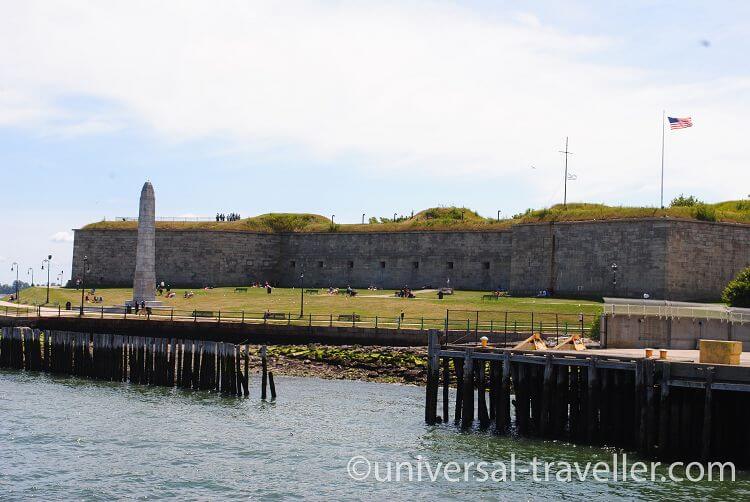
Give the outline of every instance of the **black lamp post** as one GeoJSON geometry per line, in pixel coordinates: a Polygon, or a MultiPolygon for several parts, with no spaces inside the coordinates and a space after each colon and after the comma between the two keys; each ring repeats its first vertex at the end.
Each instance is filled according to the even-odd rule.
{"type": "Polygon", "coordinates": [[[394,213],[393,217],[393,221],[395,224],[396,220],[397,213],[394,213]]]}
{"type": "Polygon", "coordinates": [[[331,224],[333,227],[334,223],[335,214],[332,214],[331,217],[331,224]]]}
{"type": "Polygon", "coordinates": [[[500,219],[500,216],[501,210],[498,210],[497,213],[497,220],[499,223],[500,219]]]}
{"type": "Polygon", "coordinates": [[[49,304],[50,284],[50,277],[51,261],[52,255],[48,255],[48,258],[43,260],[42,263],[42,270],[46,269],[45,268],[45,262],[47,265],[47,283],[46,300],[46,304],[49,304]]]}
{"type": "Polygon", "coordinates": [[[33,267],[29,267],[27,270],[27,275],[31,274],[31,287],[34,287],[34,271],[33,267]]]}
{"type": "Polygon", "coordinates": [[[15,292],[16,303],[19,303],[19,266],[17,262],[13,262],[11,267],[11,271],[16,271],[15,292]]]}
{"type": "Polygon", "coordinates": [[[610,267],[612,271],[612,275],[613,293],[616,288],[617,282],[617,271],[618,267],[616,263],[612,263],[611,267],[610,267]]]}
{"type": "Polygon", "coordinates": [[[83,258],[83,271],[81,285],[81,296],[80,315],[83,316],[84,314],[84,299],[85,285],[85,281],[87,270],[87,263],[88,259],[86,255],[83,258]]]}
{"type": "Polygon", "coordinates": [[[304,315],[304,263],[302,266],[302,270],[300,276],[300,289],[301,293],[300,312],[300,317],[301,319],[304,315]]]}
{"type": "Polygon", "coordinates": [[[365,213],[363,213],[362,216],[362,224],[366,223],[365,222],[365,213]]]}

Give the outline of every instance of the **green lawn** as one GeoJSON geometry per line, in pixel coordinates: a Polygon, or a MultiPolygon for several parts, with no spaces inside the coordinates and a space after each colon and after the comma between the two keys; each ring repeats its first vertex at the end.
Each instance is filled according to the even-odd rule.
{"type": "MultiPolygon", "coordinates": [[[[459,291],[439,301],[435,292],[416,293],[416,298],[410,299],[396,298],[393,290],[372,291],[358,290],[358,296],[351,298],[342,295],[330,296],[322,288],[318,295],[305,294],[305,315],[335,315],[356,313],[364,318],[378,316],[384,319],[392,319],[400,316],[402,310],[406,319],[444,319],[449,308],[451,320],[475,319],[477,311],[481,311],[480,318],[485,319],[505,320],[505,311],[510,312],[509,319],[526,319],[534,311],[537,320],[551,321],[555,318],[554,314],[562,314],[563,322],[576,323],[579,312],[586,315],[586,324],[602,311],[602,304],[590,301],[558,299],[516,298],[504,298],[484,302],[481,297],[487,292],[471,291],[459,291]]],[[[262,288],[248,288],[248,292],[235,292],[233,287],[208,290],[194,289],[194,298],[187,299],[183,298],[184,289],[175,289],[176,297],[171,299],[160,297],[166,307],[171,307],[178,311],[209,310],[231,316],[231,312],[261,313],[267,311],[289,313],[298,317],[300,308],[300,289],[275,288],[270,296],[262,288]]],[[[96,295],[104,298],[103,305],[121,305],[133,296],[130,288],[97,289],[96,295]]],[[[63,305],[69,300],[74,306],[80,304],[80,290],[53,288],[50,293],[51,306],[63,305]]],[[[46,288],[35,287],[23,290],[20,295],[22,304],[43,304],[46,298],[46,288]]]]}

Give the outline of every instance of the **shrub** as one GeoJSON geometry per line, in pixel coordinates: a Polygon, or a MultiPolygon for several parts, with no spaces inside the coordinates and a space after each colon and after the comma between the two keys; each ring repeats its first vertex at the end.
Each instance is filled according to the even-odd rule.
{"type": "Polygon", "coordinates": [[[600,316],[596,316],[593,322],[589,331],[589,338],[593,340],[600,340],[600,326],[601,320],[600,316]]]}
{"type": "Polygon", "coordinates": [[[694,217],[699,220],[706,221],[716,221],[716,211],[714,208],[703,203],[699,203],[695,205],[694,213],[694,217]]]}
{"type": "Polygon", "coordinates": [[[734,307],[750,307],[750,266],[739,273],[733,280],[729,282],[723,292],[722,300],[734,307]]]}
{"type": "Polygon", "coordinates": [[[703,203],[696,197],[691,195],[686,197],[682,194],[672,200],[669,207],[690,207],[695,206],[703,203]]]}

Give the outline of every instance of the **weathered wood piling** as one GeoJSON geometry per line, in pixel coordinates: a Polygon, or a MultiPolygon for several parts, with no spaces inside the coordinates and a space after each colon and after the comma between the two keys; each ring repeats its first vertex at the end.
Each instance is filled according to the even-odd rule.
{"type": "Polygon", "coordinates": [[[750,430],[744,427],[744,415],[750,407],[750,367],[715,365],[600,354],[594,351],[572,352],[525,351],[477,346],[439,345],[439,331],[430,333],[425,416],[428,425],[447,420],[450,408],[448,386],[456,384],[454,422],[464,429],[491,429],[496,434],[510,434],[568,441],[575,443],[615,447],[636,452],[642,456],[669,461],[733,461],[737,467],[750,467],[750,430]],[[442,368],[442,417],[437,416],[441,364],[442,368]]]}
{"type": "MultiPolygon", "coordinates": [[[[43,372],[109,381],[127,382],[136,384],[198,390],[214,390],[225,396],[249,396],[249,374],[251,370],[248,345],[173,338],[160,338],[54,331],[44,331],[22,327],[13,328],[3,327],[0,338],[0,368],[43,372]]],[[[261,349],[262,355],[263,381],[266,382],[267,370],[265,345],[261,349]]],[[[276,398],[275,386],[271,379],[271,397],[276,398]]]]}

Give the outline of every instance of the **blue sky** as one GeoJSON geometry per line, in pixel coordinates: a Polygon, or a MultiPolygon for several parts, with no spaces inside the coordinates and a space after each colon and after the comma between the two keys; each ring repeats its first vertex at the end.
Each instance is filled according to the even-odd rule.
{"type": "Polygon", "coordinates": [[[54,256],[53,276],[62,270],[69,279],[73,229],[95,220],[136,214],[139,190],[145,178],[154,182],[158,216],[203,215],[234,211],[246,216],[269,212],[302,211],[336,216],[338,222],[358,222],[362,215],[387,216],[438,205],[465,205],[489,216],[559,203],[562,195],[562,146],[570,135],[570,169],[579,178],[568,185],[569,200],[658,206],[661,113],[694,117],[694,128],[667,133],[667,199],[683,191],[711,201],[747,197],[750,189],[744,121],[750,112],[749,4],[745,2],[425,2],[159,2],[69,2],[2,2],[0,25],[0,161],[2,168],[0,282],[12,281],[11,262],[20,262],[21,278],[51,252],[54,256]]]}

